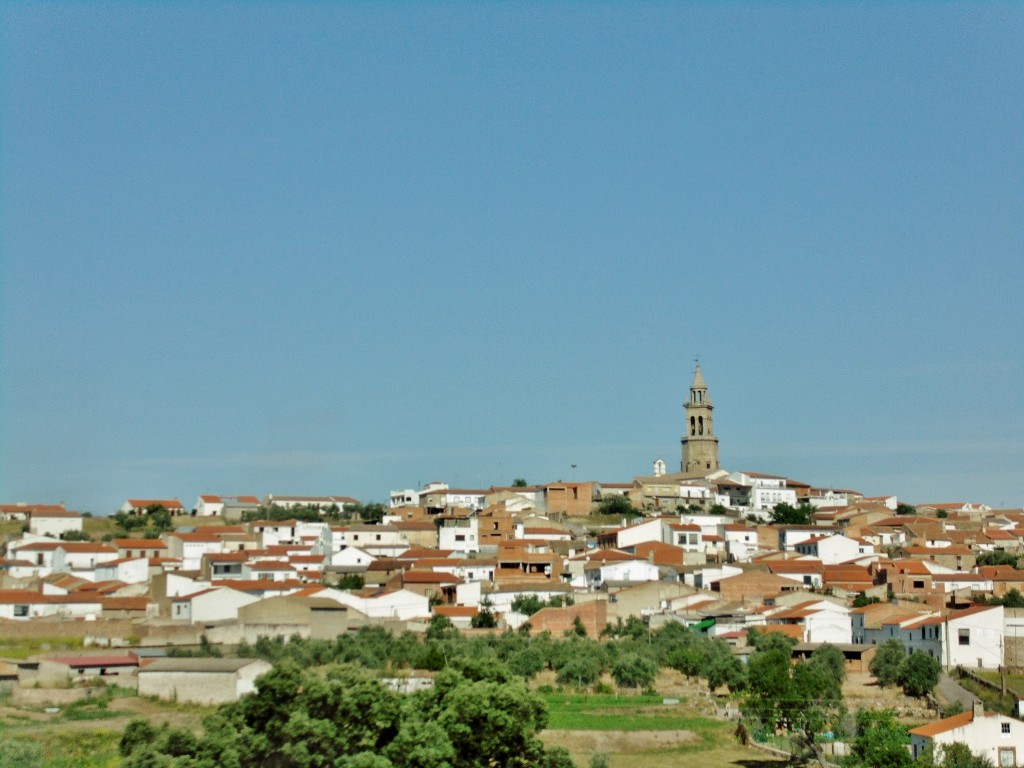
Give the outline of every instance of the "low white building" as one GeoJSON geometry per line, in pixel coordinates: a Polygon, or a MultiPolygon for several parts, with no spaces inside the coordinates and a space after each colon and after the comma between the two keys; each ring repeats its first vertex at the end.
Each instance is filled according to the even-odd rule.
{"type": "Polygon", "coordinates": [[[30,513],[29,528],[30,533],[57,538],[61,538],[69,532],[83,532],[83,519],[80,513],[63,509],[38,509],[30,513]]]}
{"type": "Polygon", "coordinates": [[[200,517],[217,516],[225,516],[226,511],[236,512],[239,519],[244,512],[254,512],[258,510],[261,503],[258,497],[252,495],[226,496],[205,494],[199,496],[193,510],[195,515],[200,517]]]}
{"type": "Polygon", "coordinates": [[[943,748],[955,743],[962,743],[975,755],[986,758],[995,766],[1019,766],[1024,760],[1024,722],[1004,715],[983,711],[981,702],[977,702],[971,710],[909,730],[912,756],[916,759],[923,755],[931,746],[936,764],[942,759],[943,748]]]}
{"type": "Polygon", "coordinates": [[[431,612],[428,597],[405,589],[391,590],[383,590],[371,596],[363,596],[331,588],[325,588],[314,593],[315,597],[327,598],[360,612],[369,618],[405,620],[429,617],[431,612]]]}
{"type": "Polygon", "coordinates": [[[134,557],[132,558],[119,558],[97,565],[94,571],[96,582],[111,581],[119,581],[129,584],[138,584],[148,582],[150,574],[148,557],[134,557]]]}
{"type": "Polygon", "coordinates": [[[207,706],[233,702],[256,690],[256,679],[272,669],[272,665],[263,660],[219,658],[166,658],[154,660],[138,671],[138,692],[140,696],[150,696],[179,703],[189,703],[207,706]]]}
{"type": "Polygon", "coordinates": [[[794,548],[797,554],[818,558],[826,565],[835,565],[853,560],[860,556],[874,554],[874,546],[868,542],[854,539],[841,534],[835,534],[826,537],[806,540],[796,544],[794,548]]]}
{"type": "Polygon", "coordinates": [[[584,567],[584,572],[587,586],[593,589],[599,588],[603,584],[607,582],[641,582],[658,581],[660,577],[659,567],[645,560],[629,559],[631,560],[619,560],[607,563],[593,562],[584,567]]]}
{"type": "Polygon", "coordinates": [[[258,596],[225,587],[212,587],[193,594],[174,598],[171,603],[171,618],[192,623],[201,623],[234,620],[238,620],[238,608],[260,600],[258,596]]]}

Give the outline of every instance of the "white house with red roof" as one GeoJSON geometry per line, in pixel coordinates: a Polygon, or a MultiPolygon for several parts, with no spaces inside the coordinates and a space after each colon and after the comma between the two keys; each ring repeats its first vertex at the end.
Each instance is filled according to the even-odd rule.
{"type": "Polygon", "coordinates": [[[223,540],[216,534],[204,531],[192,532],[194,533],[176,532],[161,534],[167,548],[169,557],[181,559],[181,569],[187,571],[199,571],[204,555],[221,553],[226,551],[223,540]]]}
{"type": "Polygon", "coordinates": [[[227,510],[237,511],[239,518],[243,512],[257,510],[261,503],[259,498],[254,495],[225,496],[221,495],[205,494],[198,497],[194,510],[195,515],[200,517],[217,516],[224,516],[227,510]]]}
{"type": "Polygon", "coordinates": [[[853,560],[860,556],[874,554],[874,545],[869,542],[852,538],[841,534],[834,534],[820,538],[812,539],[798,543],[794,548],[798,554],[820,559],[825,565],[834,565],[853,560]]]}
{"type": "Polygon", "coordinates": [[[266,580],[280,582],[298,579],[298,574],[294,566],[287,562],[278,560],[257,560],[243,563],[241,567],[241,579],[246,580],[266,580]]]}
{"type": "Polygon", "coordinates": [[[1004,715],[984,711],[981,701],[976,701],[972,709],[910,730],[912,756],[916,759],[923,756],[930,748],[933,752],[933,759],[937,765],[942,759],[943,748],[955,743],[964,744],[974,755],[987,758],[993,766],[1017,766],[1024,763],[1024,722],[1004,715]]]}
{"type": "Polygon", "coordinates": [[[172,516],[180,516],[189,514],[189,512],[178,498],[169,499],[127,499],[117,511],[126,514],[139,516],[146,513],[148,509],[156,506],[160,506],[167,510],[172,516]]]}
{"type": "Polygon", "coordinates": [[[1003,650],[1004,612],[1003,606],[978,605],[949,614],[946,618],[942,664],[949,669],[958,666],[979,668],[998,669],[1003,663],[1003,650]]]}

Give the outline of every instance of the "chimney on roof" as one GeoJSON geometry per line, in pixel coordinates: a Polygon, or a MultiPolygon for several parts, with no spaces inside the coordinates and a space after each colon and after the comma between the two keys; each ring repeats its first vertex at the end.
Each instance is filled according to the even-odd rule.
{"type": "Polygon", "coordinates": [[[975,698],[973,702],[973,718],[978,719],[984,717],[984,704],[980,698],[975,698]]]}

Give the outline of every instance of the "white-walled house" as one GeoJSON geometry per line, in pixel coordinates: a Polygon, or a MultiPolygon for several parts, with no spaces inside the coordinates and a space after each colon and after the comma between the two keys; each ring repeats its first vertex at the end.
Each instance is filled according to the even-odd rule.
{"type": "Polygon", "coordinates": [[[97,565],[118,559],[118,553],[116,549],[106,545],[87,542],[61,542],[53,551],[53,571],[57,573],[68,573],[92,581],[96,581],[95,570],[97,565]]]}
{"type": "Polygon", "coordinates": [[[40,509],[32,512],[29,519],[29,532],[38,535],[59,538],[70,532],[83,532],[83,520],[80,513],[63,509],[40,509]]]}
{"type": "Polygon", "coordinates": [[[943,665],[949,669],[957,666],[996,669],[1003,664],[1003,645],[1004,611],[1003,606],[980,605],[952,613],[946,618],[945,627],[943,665]]]}
{"type": "Polygon", "coordinates": [[[196,623],[237,620],[239,608],[262,599],[257,596],[225,587],[212,587],[192,594],[174,598],[171,603],[171,618],[196,623]]]}
{"type": "Polygon", "coordinates": [[[1024,722],[1004,715],[983,711],[981,703],[977,701],[973,709],[910,730],[912,756],[917,759],[931,747],[934,752],[934,760],[938,763],[942,758],[943,747],[956,743],[964,744],[975,756],[987,757],[993,766],[1018,766],[1024,763],[1024,722]]]}
{"type": "Polygon", "coordinates": [[[593,561],[584,567],[587,587],[595,589],[607,582],[647,582],[660,580],[660,572],[659,567],[645,560],[639,559],[630,559],[604,563],[593,561]]]}
{"type": "Polygon", "coordinates": [[[479,521],[475,516],[459,515],[444,515],[439,518],[440,525],[439,530],[438,548],[442,550],[449,550],[462,553],[478,552],[480,548],[479,537],[479,521]]]}
{"type": "Polygon", "coordinates": [[[358,547],[354,546],[342,545],[342,548],[337,551],[333,552],[330,558],[330,565],[334,567],[342,567],[369,566],[376,558],[358,547]]]}
{"type": "Polygon", "coordinates": [[[806,601],[769,612],[766,617],[768,624],[796,625],[803,627],[802,643],[828,643],[836,645],[850,644],[852,637],[852,622],[849,609],[845,606],[832,601],[819,599],[806,601]]]}
{"type": "Polygon", "coordinates": [[[199,571],[203,555],[224,553],[226,551],[222,539],[213,534],[200,532],[190,533],[175,532],[162,534],[163,539],[167,546],[168,556],[181,560],[181,569],[187,571],[199,571]]]}
{"type": "Polygon", "coordinates": [[[727,557],[734,562],[748,562],[753,556],[759,552],[759,538],[757,530],[738,523],[725,523],[718,526],[718,533],[723,539],[727,557]]]}
{"type": "Polygon", "coordinates": [[[759,473],[733,473],[729,477],[743,485],[750,486],[750,498],[749,505],[752,510],[766,511],[771,510],[781,502],[795,507],[797,503],[796,490],[787,487],[787,478],[759,473]]]}
{"type": "Polygon", "coordinates": [[[794,548],[798,554],[817,558],[827,565],[834,565],[856,559],[858,556],[874,554],[874,546],[867,542],[859,541],[841,534],[835,534],[821,538],[806,540],[796,544],[794,548]]]}
{"type": "Polygon", "coordinates": [[[103,608],[100,596],[94,593],[54,594],[46,594],[24,590],[0,590],[0,619],[23,620],[46,617],[87,618],[97,618],[102,612],[103,608]]]}
{"type": "Polygon", "coordinates": [[[352,546],[357,547],[376,557],[397,557],[409,549],[408,538],[396,526],[379,524],[354,524],[344,528],[332,530],[332,548],[336,542],[343,546],[352,546]]]}
{"type": "Polygon", "coordinates": [[[779,549],[785,551],[795,551],[797,546],[803,543],[807,543],[817,539],[825,538],[838,533],[839,529],[832,527],[816,526],[812,524],[806,525],[783,525],[777,526],[779,541],[779,549]]]}
{"type": "Polygon", "coordinates": [[[134,557],[132,558],[119,558],[97,565],[94,570],[96,582],[111,581],[119,581],[129,584],[138,584],[148,582],[150,575],[148,558],[142,557],[134,557]]]}
{"type": "Polygon", "coordinates": [[[173,516],[178,516],[187,515],[188,511],[179,499],[127,499],[117,511],[126,514],[140,516],[146,514],[147,510],[153,507],[159,506],[164,508],[173,516]]]}
{"type": "Polygon", "coordinates": [[[199,517],[218,516],[223,516],[227,507],[237,511],[239,516],[244,512],[258,510],[261,502],[258,497],[251,495],[227,496],[206,494],[199,496],[193,510],[195,515],[199,517]]]}
{"type": "Polygon", "coordinates": [[[428,617],[430,613],[429,599],[425,595],[421,595],[406,589],[390,590],[383,590],[370,596],[365,596],[331,588],[325,588],[316,592],[313,596],[332,599],[339,603],[362,613],[369,618],[405,620],[428,617]]]}

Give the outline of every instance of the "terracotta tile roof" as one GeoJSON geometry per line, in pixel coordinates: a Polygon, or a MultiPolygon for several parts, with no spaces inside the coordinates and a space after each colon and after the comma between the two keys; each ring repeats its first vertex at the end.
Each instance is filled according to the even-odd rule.
{"type": "Polygon", "coordinates": [[[140,660],[133,654],[120,655],[66,656],[44,657],[46,661],[61,663],[73,668],[86,668],[120,666],[138,666],[140,660]]]}
{"type": "Polygon", "coordinates": [[[947,718],[923,725],[908,731],[909,734],[930,738],[940,734],[972,723],[974,719],[974,714],[972,709],[952,716],[947,718]]]}
{"type": "Polygon", "coordinates": [[[478,615],[479,611],[477,608],[468,606],[439,606],[433,607],[433,612],[437,615],[445,616],[450,618],[461,617],[472,617],[478,615]]]}
{"type": "Polygon", "coordinates": [[[416,584],[454,584],[461,583],[461,579],[450,574],[426,571],[409,570],[402,575],[403,583],[416,584]]]}
{"type": "Polygon", "coordinates": [[[163,540],[157,539],[141,539],[124,538],[120,539],[114,539],[112,543],[119,548],[154,549],[166,549],[166,544],[163,540]]]}
{"type": "Polygon", "coordinates": [[[174,509],[182,509],[184,508],[180,500],[176,499],[128,499],[129,505],[133,508],[144,508],[153,505],[160,505],[169,510],[174,509]]]}

